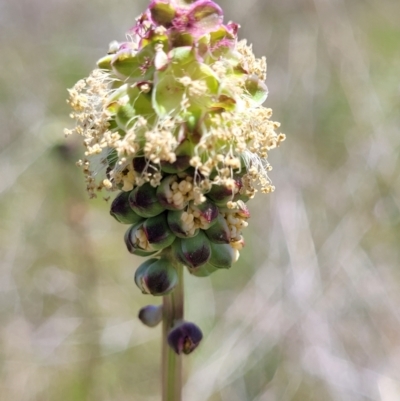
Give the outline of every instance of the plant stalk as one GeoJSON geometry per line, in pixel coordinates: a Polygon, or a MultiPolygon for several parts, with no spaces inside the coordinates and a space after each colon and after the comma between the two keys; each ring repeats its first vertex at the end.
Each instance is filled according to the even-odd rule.
{"type": "Polygon", "coordinates": [[[163,311],[162,334],[162,401],[181,401],[182,385],[182,356],[176,354],[172,348],[168,345],[167,340],[168,333],[173,327],[177,321],[183,320],[184,312],[184,294],[183,271],[183,266],[177,263],[176,267],[179,281],[174,290],[169,294],[163,296],[163,311]]]}

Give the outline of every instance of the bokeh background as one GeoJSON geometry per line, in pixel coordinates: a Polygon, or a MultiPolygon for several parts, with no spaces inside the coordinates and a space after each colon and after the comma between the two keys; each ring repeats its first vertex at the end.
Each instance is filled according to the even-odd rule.
{"type": "MultiPolygon", "coordinates": [[[[400,1],[389,0],[219,0],[227,19],[241,23],[240,36],[253,43],[256,56],[267,55],[269,96],[266,105],[274,109],[274,119],[281,122],[288,141],[269,155],[274,169],[270,175],[277,189],[273,194],[258,197],[250,203],[252,215],[246,234],[247,245],[238,264],[205,280],[186,277],[187,317],[201,326],[206,338],[197,352],[185,359],[185,401],[400,401],[400,107],[400,1]]],[[[140,307],[155,300],[141,294],[131,279],[140,260],[127,253],[122,237],[125,229],[108,215],[108,204],[101,198],[89,202],[81,173],[74,163],[81,156],[80,138],[64,140],[63,127],[72,127],[65,91],[92,69],[113,39],[121,40],[148,1],[0,0],[0,401],[159,401],[160,330],[143,327],[135,316],[140,307]]]]}

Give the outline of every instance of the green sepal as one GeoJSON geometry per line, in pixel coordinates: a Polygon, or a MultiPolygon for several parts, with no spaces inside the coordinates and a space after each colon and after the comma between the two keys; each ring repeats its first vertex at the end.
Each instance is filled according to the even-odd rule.
{"type": "Polygon", "coordinates": [[[180,46],[172,49],[169,53],[169,58],[171,59],[173,67],[174,65],[179,65],[180,67],[185,65],[195,60],[196,58],[195,54],[193,50],[192,46],[180,46]]]}
{"type": "Polygon", "coordinates": [[[116,121],[118,125],[121,129],[126,130],[132,128],[134,121],[136,115],[135,110],[130,103],[126,103],[125,105],[122,105],[118,107],[116,115],[116,121]]]}
{"type": "Polygon", "coordinates": [[[175,16],[176,12],[175,10],[170,4],[158,2],[155,2],[150,8],[151,19],[152,18],[154,22],[165,27],[169,27],[172,21],[175,16]]]}
{"type": "Polygon", "coordinates": [[[111,70],[112,68],[111,63],[114,57],[113,53],[111,56],[111,54],[106,56],[105,56],[98,60],[97,63],[98,68],[106,70],[111,70]]]}
{"type": "Polygon", "coordinates": [[[218,268],[214,266],[213,267],[210,263],[206,263],[196,268],[188,268],[189,273],[197,277],[207,277],[211,275],[213,273],[218,270],[218,268]]]}
{"type": "Polygon", "coordinates": [[[180,47],[171,51],[172,55],[169,67],[163,71],[157,71],[154,78],[153,102],[153,106],[157,114],[162,117],[168,115],[177,115],[181,110],[181,104],[184,94],[188,95],[188,100],[190,104],[189,111],[197,116],[209,107],[212,103],[212,95],[218,94],[219,84],[218,78],[213,70],[207,65],[197,61],[191,47],[180,47]],[[202,96],[196,95],[190,96],[190,93],[184,85],[178,79],[188,76],[191,80],[204,82],[207,90],[202,96]]]}
{"type": "Polygon", "coordinates": [[[211,250],[211,256],[208,263],[213,266],[217,268],[230,268],[234,262],[235,258],[235,252],[230,244],[217,244],[210,242],[211,250]]]}
{"type": "Polygon", "coordinates": [[[155,113],[152,107],[151,92],[147,93],[143,92],[137,84],[131,86],[127,89],[127,93],[130,99],[130,103],[135,111],[136,115],[147,116],[155,113]]]}
{"type": "Polygon", "coordinates": [[[136,53],[132,50],[121,51],[115,55],[111,65],[116,75],[129,82],[147,81],[151,81],[155,70],[153,63],[155,53],[153,45],[149,44],[136,53]]]}

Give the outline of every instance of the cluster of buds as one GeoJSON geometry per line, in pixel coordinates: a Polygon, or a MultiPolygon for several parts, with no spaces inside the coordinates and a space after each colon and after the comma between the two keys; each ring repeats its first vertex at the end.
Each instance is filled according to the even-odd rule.
{"type": "Polygon", "coordinates": [[[129,252],[142,256],[152,256],[136,271],[135,282],[144,294],[162,295],[172,291],[177,282],[176,263],[184,264],[192,275],[206,276],[220,269],[229,268],[238,258],[244,244],[242,229],[247,226],[249,212],[245,204],[259,189],[265,193],[274,191],[267,174],[271,168],[267,160],[268,152],[286,138],[275,132],[280,124],[270,120],[272,110],[261,106],[267,97],[265,57],[257,60],[247,42],[237,40],[238,25],[231,22],[224,25],[222,11],[212,0],[152,0],[146,11],[136,21],[136,25],[127,33],[127,41],[111,43],[107,55],[98,61],[98,66],[87,79],[79,81],[70,91],[69,103],[73,109],[71,116],[78,122],[74,130],[66,130],[66,134],[77,133],[84,137],[85,158],[78,162],[85,174],[89,194],[94,197],[99,190],[120,191],[111,206],[111,213],[119,222],[130,225],[124,237],[129,252]]]}
{"type": "MultiPolygon", "coordinates": [[[[193,169],[177,174],[166,174],[158,187],[154,187],[148,182],[130,191],[121,191],[113,201],[111,207],[111,214],[121,223],[131,224],[125,235],[125,241],[128,251],[138,256],[153,256],[157,253],[165,260],[163,264],[165,272],[170,271],[172,281],[174,269],[168,267],[171,259],[180,262],[188,268],[189,272],[197,276],[206,276],[219,269],[228,268],[239,258],[239,250],[245,245],[241,230],[248,225],[249,212],[240,193],[241,176],[235,177],[234,186],[230,188],[215,185],[204,197],[201,203],[196,202],[193,187],[193,169]]],[[[155,295],[164,295],[156,288],[139,285],[143,292],[155,295]]],[[[164,292],[171,290],[169,285],[164,292]]],[[[146,269],[145,276],[150,273],[146,269]]],[[[145,282],[143,277],[139,282],[145,282]]]]}

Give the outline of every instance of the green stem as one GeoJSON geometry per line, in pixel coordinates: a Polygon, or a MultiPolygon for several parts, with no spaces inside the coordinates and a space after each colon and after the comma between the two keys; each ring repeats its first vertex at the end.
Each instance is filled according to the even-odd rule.
{"type": "Polygon", "coordinates": [[[183,319],[184,311],[184,294],[183,271],[183,265],[176,265],[179,280],[177,285],[174,290],[170,294],[163,296],[163,317],[162,350],[162,401],[181,401],[182,379],[182,357],[174,352],[167,342],[167,337],[170,330],[176,322],[183,319]]]}

